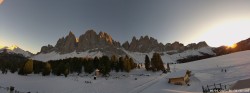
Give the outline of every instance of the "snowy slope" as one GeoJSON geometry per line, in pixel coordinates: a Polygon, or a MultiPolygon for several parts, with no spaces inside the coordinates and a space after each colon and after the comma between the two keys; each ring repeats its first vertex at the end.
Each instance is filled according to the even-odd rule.
{"type": "MultiPolygon", "coordinates": [[[[175,62],[179,59],[185,58],[189,56],[202,56],[202,54],[200,52],[206,53],[211,55],[215,55],[215,53],[213,52],[211,47],[204,47],[199,49],[193,50],[187,50],[181,53],[177,53],[172,55],[166,54],[170,51],[164,52],[163,51],[161,57],[164,63],[171,63],[175,62]]],[[[139,63],[144,63],[145,57],[147,54],[151,60],[152,57],[154,52],[147,53],[131,52],[124,50],[123,50],[124,52],[135,60],[139,63]]]]}
{"type": "Polygon", "coordinates": [[[54,52],[52,52],[45,54],[42,53],[32,57],[31,59],[36,60],[37,60],[41,61],[46,62],[50,60],[56,60],[69,58],[78,57],[89,57],[94,58],[95,56],[99,57],[103,56],[103,53],[99,51],[97,52],[88,52],[90,51],[82,52],[74,52],[66,54],[62,54],[52,51],[54,52]]]}
{"type": "Polygon", "coordinates": [[[2,53],[4,49],[8,49],[7,50],[8,53],[21,54],[26,57],[31,57],[33,54],[29,52],[22,49],[15,45],[13,45],[9,47],[4,47],[0,48],[0,50],[2,53]]]}
{"type": "Polygon", "coordinates": [[[181,64],[177,64],[176,67],[178,69],[189,69],[195,72],[196,72],[196,76],[199,78],[207,78],[205,79],[201,79],[202,82],[203,80],[205,84],[208,83],[216,82],[229,83],[229,84],[235,82],[235,80],[243,79],[248,78],[250,77],[250,71],[249,73],[250,67],[250,61],[249,54],[250,56],[250,51],[242,51],[244,52],[239,52],[221,56],[207,59],[197,61],[188,63],[181,64]],[[222,68],[223,69],[228,71],[225,73],[221,73],[222,68]],[[222,81],[221,78],[224,78],[222,81]],[[209,81],[205,80],[208,79],[209,81]]]}
{"type": "MultiPolygon", "coordinates": [[[[103,53],[99,51],[97,52],[91,52],[87,51],[83,52],[74,52],[66,54],[61,54],[53,51],[53,52],[48,53],[44,54],[43,53],[33,56],[32,59],[37,60],[43,61],[45,62],[51,60],[56,60],[69,58],[76,57],[90,57],[94,58],[95,56],[100,57],[104,54],[103,53]]],[[[164,54],[161,56],[164,63],[172,63],[179,59],[184,58],[191,55],[196,55],[200,56],[203,55],[199,52],[207,53],[208,54],[215,55],[215,54],[212,50],[212,48],[208,47],[204,47],[196,50],[188,50],[181,53],[174,54],[172,55],[167,55],[168,51],[166,52],[161,52],[164,54]]],[[[127,55],[133,58],[135,62],[140,63],[144,63],[145,57],[147,55],[148,55],[150,59],[152,57],[154,52],[147,53],[133,52],[127,51],[123,49],[122,49],[127,55]]]]}
{"type": "MultiPolygon", "coordinates": [[[[250,59],[249,54],[250,56],[250,51],[242,51],[244,52],[240,52],[221,56],[192,62],[180,64],[171,65],[170,67],[172,71],[171,73],[164,78],[161,79],[156,83],[149,86],[144,86],[147,88],[141,88],[140,91],[142,93],[198,93],[202,92],[202,87],[200,86],[213,85],[214,83],[218,84],[221,83],[222,85],[226,85],[227,89],[229,89],[236,81],[244,79],[250,78],[250,71],[249,73],[250,67],[250,59]],[[170,84],[167,83],[168,79],[173,74],[177,74],[183,71],[184,70],[191,70],[194,75],[190,77],[190,86],[186,86],[186,85],[182,86],[170,84]],[[223,71],[224,72],[221,72],[222,68],[224,71],[226,68],[227,72],[223,71]]],[[[235,92],[230,92],[233,93],[235,92]]]]}
{"type": "MultiPolygon", "coordinates": [[[[229,87],[237,81],[243,79],[250,78],[250,56],[250,51],[245,51],[221,56],[182,64],[176,64],[170,65],[172,72],[167,74],[162,74],[159,72],[154,73],[145,71],[145,69],[137,69],[133,70],[129,73],[119,72],[120,73],[111,72],[111,77],[107,78],[102,77],[98,77],[97,80],[93,80],[93,75],[86,76],[83,74],[79,76],[72,74],[66,78],[62,76],[45,76],[31,74],[27,76],[20,76],[16,73],[12,74],[11,73],[5,74],[0,74],[0,86],[5,87],[14,86],[18,91],[25,92],[31,91],[31,93],[85,93],[147,93],[198,93],[202,92],[201,86],[209,84],[220,83],[229,87]],[[185,69],[191,70],[194,75],[190,77],[190,86],[185,85],[181,86],[167,83],[169,77],[173,75],[170,74],[176,74],[181,73],[185,69]],[[221,69],[226,69],[228,72],[221,72],[221,69]],[[84,81],[91,81],[92,83],[88,84],[84,81]],[[150,76],[143,76],[146,74],[150,74],[150,76]],[[134,79],[137,78],[137,80],[134,79]]],[[[7,92],[3,89],[0,89],[0,92],[7,92]]],[[[137,54],[133,53],[131,54],[139,55],[140,53],[137,54]]]]}
{"type": "Polygon", "coordinates": [[[181,53],[179,53],[171,55],[171,59],[172,57],[173,61],[177,61],[179,59],[185,58],[189,56],[202,56],[202,54],[200,52],[212,55],[216,55],[212,50],[212,48],[210,47],[204,47],[199,49],[193,50],[187,50],[181,53]]]}
{"type": "MultiPolygon", "coordinates": [[[[145,61],[145,57],[147,54],[150,59],[151,59],[153,55],[154,52],[146,53],[135,52],[131,52],[124,50],[123,50],[127,55],[133,58],[135,62],[140,63],[144,63],[145,61]]],[[[165,54],[161,56],[162,59],[164,63],[167,63],[174,62],[171,57],[171,56],[166,53],[163,53],[165,54]]]]}

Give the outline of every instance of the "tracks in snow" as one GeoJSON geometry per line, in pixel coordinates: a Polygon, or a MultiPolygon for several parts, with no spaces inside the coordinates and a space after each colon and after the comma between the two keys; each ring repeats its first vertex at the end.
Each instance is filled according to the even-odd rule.
{"type": "Polygon", "coordinates": [[[161,79],[166,76],[166,74],[162,74],[162,75],[151,80],[147,82],[136,87],[130,91],[128,92],[131,93],[139,93],[143,92],[146,88],[148,88],[153,85],[155,84],[161,79]]]}

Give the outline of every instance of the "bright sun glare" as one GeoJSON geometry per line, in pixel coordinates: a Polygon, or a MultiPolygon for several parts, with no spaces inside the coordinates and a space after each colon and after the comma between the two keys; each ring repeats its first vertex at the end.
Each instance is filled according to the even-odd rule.
{"type": "Polygon", "coordinates": [[[237,44],[234,44],[227,47],[231,48],[236,48],[237,46],[237,44]]]}
{"type": "Polygon", "coordinates": [[[235,48],[237,45],[234,44],[242,40],[249,38],[250,34],[250,19],[240,19],[242,20],[227,21],[221,22],[218,24],[208,29],[206,29],[206,32],[201,36],[201,40],[204,40],[212,46],[213,46],[217,47],[222,45],[229,46],[232,48],[235,48]]]}

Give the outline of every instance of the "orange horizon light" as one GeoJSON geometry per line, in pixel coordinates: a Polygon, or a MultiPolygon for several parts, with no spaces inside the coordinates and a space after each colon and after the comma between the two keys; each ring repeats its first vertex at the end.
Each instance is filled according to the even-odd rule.
{"type": "Polygon", "coordinates": [[[229,46],[227,47],[229,48],[236,48],[237,46],[237,44],[233,44],[229,46]]]}

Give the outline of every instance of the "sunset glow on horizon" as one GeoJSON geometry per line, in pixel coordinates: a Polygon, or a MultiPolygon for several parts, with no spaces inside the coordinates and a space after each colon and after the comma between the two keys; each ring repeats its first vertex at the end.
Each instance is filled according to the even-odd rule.
{"type": "Polygon", "coordinates": [[[32,53],[36,53],[40,51],[42,46],[50,44],[55,45],[58,39],[67,35],[71,30],[75,34],[77,38],[91,28],[97,32],[102,31],[111,35],[113,39],[122,43],[127,41],[131,42],[133,37],[148,36],[154,38],[163,44],[172,43],[177,41],[185,45],[192,43],[196,43],[204,41],[211,47],[230,46],[242,40],[250,38],[250,13],[249,0],[227,0],[226,2],[222,0],[125,0],[124,2],[109,0],[74,0],[70,1],[66,0],[61,1],[59,0],[40,0],[36,1],[30,0],[0,0],[0,34],[0,46],[7,46],[16,45],[19,47],[32,52],[32,53]]]}
{"type": "Polygon", "coordinates": [[[237,44],[232,44],[234,45],[228,46],[228,47],[232,48],[236,48],[237,46],[237,44]]]}
{"type": "Polygon", "coordinates": [[[0,0],[0,6],[4,1],[5,0],[0,0]]]}
{"type": "Polygon", "coordinates": [[[204,33],[200,36],[199,40],[204,40],[210,45],[216,47],[223,46],[221,45],[230,46],[234,46],[234,44],[242,40],[249,38],[250,34],[250,18],[244,18],[240,19],[236,19],[234,20],[230,19],[226,20],[226,19],[220,22],[216,23],[214,23],[214,25],[206,29],[204,33]]]}

